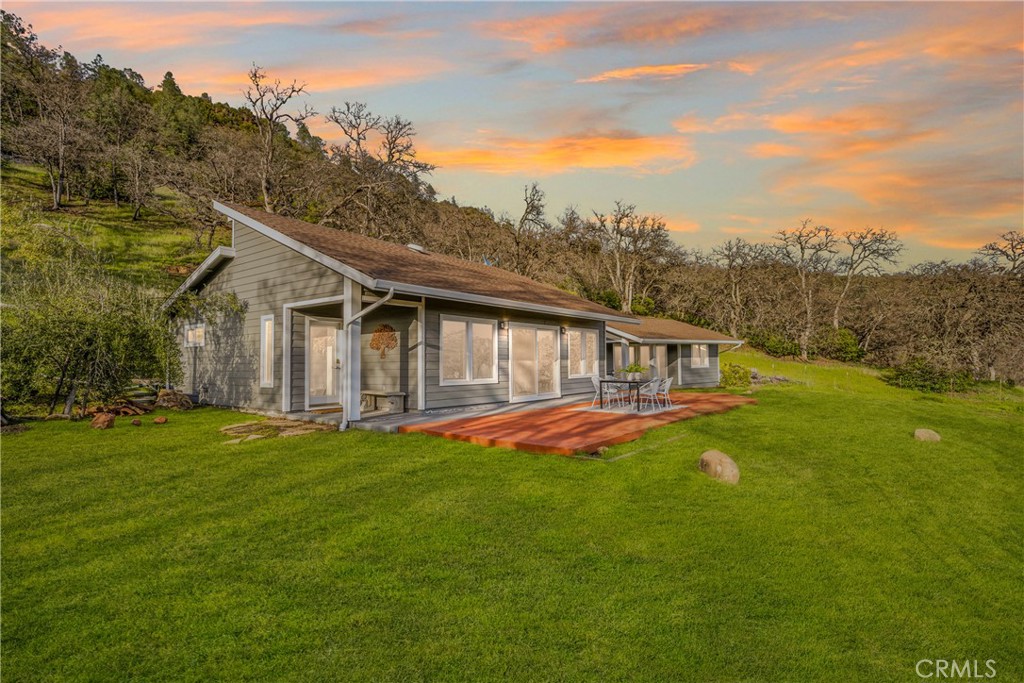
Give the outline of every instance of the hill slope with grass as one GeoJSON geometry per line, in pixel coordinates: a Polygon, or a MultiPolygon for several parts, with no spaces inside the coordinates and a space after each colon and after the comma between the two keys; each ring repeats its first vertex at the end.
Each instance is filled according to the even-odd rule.
{"type": "MultiPolygon", "coordinates": [[[[0,195],[3,223],[20,222],[32,225],[43,223],[56,227],[72,235],[92,249],[102,252],[108,257],[108,270],[140,284],[170,293],[211,250],[207,239],[197,240],[194,231],[166,212],[175,202],[174,194],[167,189],[158,191],[156,205],[143,209],[139,220],[132,221],[133,209],[125,203],[119,209],[111,202],[73,199],[60,211],[47,210],[50,188],[44,172],[38,167],[6,161],[0,167],[0,195]]],[[[212,246],[230,243],[230,232],[225,229],[215,235],[212,246]]],[[[17,258],[17,244],[3,243],[5,257],[17,258]]]]}
{"type": "Polygon", "coordinates": [[[914,666],[922,659],[995,661],[997,680],[1024,680],[1022,557],[1024,518],[1021,391],[934,397],[888,386],[863,367],[788,363],[741,350],[726,359],[795,381],[753,389],[758,404],[661,428],[605,454],[616,462],[596,462],[486,448],[419,435],[329,432],[229,445],[219,428],[252,418],[216,408],[169,414],[167,425],[117,423],[111,431],[92,431],[83,423],[38,422],[3,439],[4,679],[306,680],[918,681],[914,666]],[[713,447],[732,455],[742,472],[737,487],[711,480],[697,470],[699,454],[713,447]],[[940,432],[940,443],[917,442],[911,434],[922,426],[940,432]]]}

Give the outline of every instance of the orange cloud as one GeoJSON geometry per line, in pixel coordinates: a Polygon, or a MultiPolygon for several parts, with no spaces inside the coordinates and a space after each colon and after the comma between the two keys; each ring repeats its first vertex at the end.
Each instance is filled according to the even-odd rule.
{"type": "Polygon", "coordinates": [[[759,158],[790,157],[799,156],[804,152],[799,146],[773,142],[764,142],[756,144],[749,150],[749,154],[754,157],[759,158]]]}
{"type": "Polygon", "coordinates": [[[622,170],[643,173],[666,173],[688,167],[695,162],[696,156],[687,139],[678,135],[647,136],[627,131],[607,131],[533,139],[502,137],[492,137],[475,145],[459,148],[423,148],[421,157],[444,168],[466,168],[489,173],[555,174],[583,169],[622,170]]]}
{"type": "MultiPolygon", "coordinates": [[[[306,84],[308,93],[321,93],[339,90],[381,87],[427,80],[447,71],[450,67],[447,63],[431,59],[423,59],[413,62],[406,61],[376,62],[367,66],[352,65],[342,68],[321,65],[313,66],[299,63],[266,68],[270,79],[279,78],[285,83],[294,80],[306,84]]],[[[236,97],[250,85],[247,76],[248,67],[217,70],[193,65],[174,72],[175,78],[182,90],[191,94],[205,92],[214,97],[236,97]]]]}
{"type": "Polygon", "coordinates": [[[665,217],[664,219],[667,229],[671,232],[690,233],[699,232],[701,227],[698,222],[682,217],[674,216],[676,217],[665,217]]]}
{"type": "Polygon", "coordinates": [[[69,4],[32,6],[30,18],[36,32],[58,33],[66,44],[82,42],[106,45],[121,49],[144,52],[192,45],[230,42],[236,31],[263,27],[315,25],[326,18],[329,14],[308,7],[296,8],[281,5],[236,3],[222,9],[210,9],[185,3],[174,4],[156,3],[119,3],[110,5],[79,5],[69,4]]]}
{"type": "Polygon", "coordinates": [[[682,64],[649,65],[616,69],[602,72],[592,77],[577,80],[576,83],[594,83],[612,80],[635,80],[639,79],[652,80],[667,80],[681,77],[688,74],[708,68],[709,64],[682,64]]]}

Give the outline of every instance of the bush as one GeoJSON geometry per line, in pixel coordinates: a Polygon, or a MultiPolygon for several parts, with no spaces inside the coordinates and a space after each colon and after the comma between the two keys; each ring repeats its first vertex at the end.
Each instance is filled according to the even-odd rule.
{"type": "Polygon", "coordinates": [[[814,351],[821,357],[844,362],[857,362],[863,359],[864,354],[855,335],[850,330],[843,328],[838,329],[828,328],[818,334],[814,343],[814,351]]]}
{"type": "Polygon", "coordinates": [[[749,387],[751,384],[751,373],[749,369],[733,363],[721,363],[720,368],[721,374],[719,386],[725,388],[730,388],[749,387]]]}
{"type": "Polygon", "coordinates": [[[771,356],[777,357],[796,356],[800,355],[800,350],[798,342],[789,339],[783,335],[774,332],[770,333],[760,333],[750,336],[749,343],[755,348],[762,351],[771,356]]]}
{"type": "Polygon", "coordinates": [[[959,392],[969,390],[975,383],[967,372],[949,372],[935,367],[922,358],[916,358],[905,363],[883,371],[881,375],[883,381],[893,386],[921,391],[938,393],[947,392],[959,392]]]}

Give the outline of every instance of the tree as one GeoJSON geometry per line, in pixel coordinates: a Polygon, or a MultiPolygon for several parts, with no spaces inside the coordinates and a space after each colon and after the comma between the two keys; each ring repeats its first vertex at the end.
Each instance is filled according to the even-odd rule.
{"type": "Polygon", "coordinates": [[[279,139],[287,136],[286,121],[298,124],[315,115],[315,111],[307,104],[299,111],[294,113],[283,111],[290,101],[305,93],[305,84],[300,85],[294,80],[286,86],[278,79],[270,82],[264,69],[254,64],[247,74],[250,84],[244,95],[249,108],[255,117],[260,143],[260,182],[264,207],[267,212],[275,214],[274,185],[276,150],[279,144],[279,139]]]}
{"type": "Polygon", "coordinates": [[[825,225],[812,225],[811,219],[805,219],[798,228],[778,231],[776,238],[781,243],[777,252],[781,261],[794,269],[796,274],[795,285],[803,308],[803,323],[798,335],[800,355],[803,360],[808,360],[810,342],[815,329],[815,310],[817,302],[819,275],[832,273],[833,259],[837,252],[837,239],[832,230],[825,225]]]}
{"type": "Polygon", "coordinates": [[[506,259],[502,264],[505,268],[521,275],[532,276],[540,266],[540,255],[544,236],[550,229],[550,224],[545,217],[545,194],[535,181],[531,186],[524,187],[523,210],[518,219],[513,219],[505,215],[498,221],[509,243],[506,259]]]}
{"type": "Polygon", "coordinates": [[[849,254],[838,260],[838,271],[844,276],[844,284],[834,305],[832,323],[833,329],[838,330],[840,326],[840,316],[841,308],[855,278],[865,274],[880,275],[883,264],[896,265],[903,246],[896,234],[885,229],[866,228],[860,231],[851,231],[844,234],[843,238],[850,250],[849,254]]]}
{"type": "Polygon", "coordinates": [[[403,217],[415,212],[414,205],[422,199],[433,199],[433,189],[422,179],[436,168],[418,159],[414,143],[415,129],[411,122],[399,116],[385,118],[371,112],[363,102],[346,102],[343,107],[332,107],[325,120],[338,126],[346,141],[343,145],[331,145],[329,151],[331,161],[339,171],[336,189],[338,196],[333,198],[321,216],[320,223],[336,223],[343,212],[353,212],[353,226],[365,234],[384,239],[407,236],[411,230],[403,226],[403,217]]]}
{"type": "Polygon", "coordinates": [[[606,271],[612,288],[620,299],[622,311],[628,313],[632,311],[632,305],[643,275],[662,260],[673,249],[664,220],[657,216],[637,214],[635,205],[617,201],[612,212],[606,215],[594,212],[594,219],[605,256],[606,271]]]}
{"type": "Polygon", "coordinates": [[[747,295],[749,282],[755,269],[766,261],[768,257],[766,247],[762,245],[749,243],[741,238],[736,238],[714,248],[711,253],[711,257],[718,266],[724,269],[727,280],[726,300],[728,304],[728,329],[731,336],[739,337],[743,324],[744,314],[747,307],[747,295]]]}
{"type": "Polygon", "coordinates": [[[1017,276],[1024,274],[1024,233],[1017,231],[1010,231],[1000,235],[1000,241],[993,241],[980,248],[977,253],[987,260],[996,268],[1003,272],[1017,276]]]}

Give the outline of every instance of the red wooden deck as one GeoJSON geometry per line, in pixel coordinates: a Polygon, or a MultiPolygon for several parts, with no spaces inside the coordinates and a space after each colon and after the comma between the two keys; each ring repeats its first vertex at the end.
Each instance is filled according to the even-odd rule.
{"type": "Polygon", "coordinates": [[[566,455],[597,452],[599,448],[623,443],[637,439],[650,429],[702,415],[725,412],[739,406],[756,403],[755,399],[729,394],[672,392],[673,404],[688,407],[658,413],[638,414],[580,410],[589,406],[589,402],[557,407],[522,410],[499,414],[457,418],[435,422],[403,426],[398,430],[404,433],[417,432],[487,446],[504,447],[539,453],[566,455]]]}

